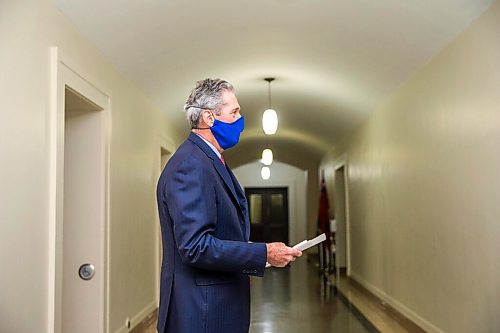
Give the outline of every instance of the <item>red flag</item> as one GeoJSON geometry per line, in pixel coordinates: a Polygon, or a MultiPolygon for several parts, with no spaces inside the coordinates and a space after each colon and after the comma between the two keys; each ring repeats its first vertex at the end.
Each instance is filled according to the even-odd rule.
{"type": "Polygon", "coordinates": [[[330,250],[331,242],[330,234],[329,211],[329,203],[327,191],[324,177],[322,177],[321,184],[321,188],[318,213],[317,219],[318,227],[321,233],[325,233],[327,237],[325,244],[326,248],[330,250]]]}

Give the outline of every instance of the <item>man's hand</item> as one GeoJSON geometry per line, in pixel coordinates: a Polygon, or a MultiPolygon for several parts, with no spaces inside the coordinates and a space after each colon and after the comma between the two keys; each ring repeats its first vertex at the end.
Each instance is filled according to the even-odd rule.
{"type": "Polygon", "coordinates": [[[266,243],[267,251],[267,262],[273,266],[278,267],[284,267],[290,263],[291,261],[295,261],[296,258],[301,256],[302,252],[296,249],[289,247],[282,243],[275,242],[275,243],[266,243]]]}

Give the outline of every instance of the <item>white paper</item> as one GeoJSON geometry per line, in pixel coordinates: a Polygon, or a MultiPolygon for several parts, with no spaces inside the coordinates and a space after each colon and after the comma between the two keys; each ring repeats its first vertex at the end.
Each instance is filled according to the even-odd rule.
{"type": "MultiPolygon", "coordinates": [[[[292,247],[295,249],[297,249],[301,251],[304,251],[326,240],[326,236],[324,232],[323,234],[320,235],[311,240],[305,240],[292,247]]],[[[267,263],[266,264],[266,268],[271,266],[271,264],[267,263]]]]}
{"type": "Polygon", "coordinates": [[[324,232],[323,234],[322,234],[311,240],[305,240],[302,242],[294,246],[293,248],[302,251],[309,249],[309,248],[318,244],[326,240],[326,236],[324,232]]]}

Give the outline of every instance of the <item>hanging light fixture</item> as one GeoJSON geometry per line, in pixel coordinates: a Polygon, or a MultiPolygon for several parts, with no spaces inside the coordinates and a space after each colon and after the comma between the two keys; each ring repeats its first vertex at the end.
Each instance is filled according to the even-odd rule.
{"type": "Polygon", "coordinates": [[[268,166],[272,164],[273,160],[273,153],[271,149],[267,148],[263,150],[262,155],[261,161],[264,165],[268,166]]]}
{"type": "Polygon", "coordinates": [[[264,133],[267,135],[273,135],[276,133],[278,125],[278,119],[277,114],[275,110],[271,108],[271,82],[275,80],[275,78],[265,78],[265,79],[268,83],[268,95],[269,109],[265,110],[263,115],[262,122],[264,133]]]}
{"type": "Polygon", "coordinates": [[[261,172],[261,176],[263,180],[268,180],[270,177],[270,168],[268,166],[264,166],[263,168],[262,166],[261,172]]]}

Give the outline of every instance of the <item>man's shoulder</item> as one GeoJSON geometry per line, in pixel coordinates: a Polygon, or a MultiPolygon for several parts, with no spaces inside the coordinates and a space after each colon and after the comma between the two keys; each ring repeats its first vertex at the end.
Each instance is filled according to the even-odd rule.
{"type": "Polygon", "coordinates": [[[199,146],[193,142],[188,139],[183,142],[169,160],[167,164],[167,168],[172,168],[176,169],[182,164],[188,163],[189,164],[209,164],[211,160],[199,146]]]}
{"type": "Polygon", "coordinates": [[[204,158],[209,159],[209,158],[201,145],[205,145],[207,144],[202,141],[198,142],[193,141],[190,136],[189,138],[184,141],[179,147],[173,156],[177,155],[180,156],[192,156],[198,158],[204,158]]]}

